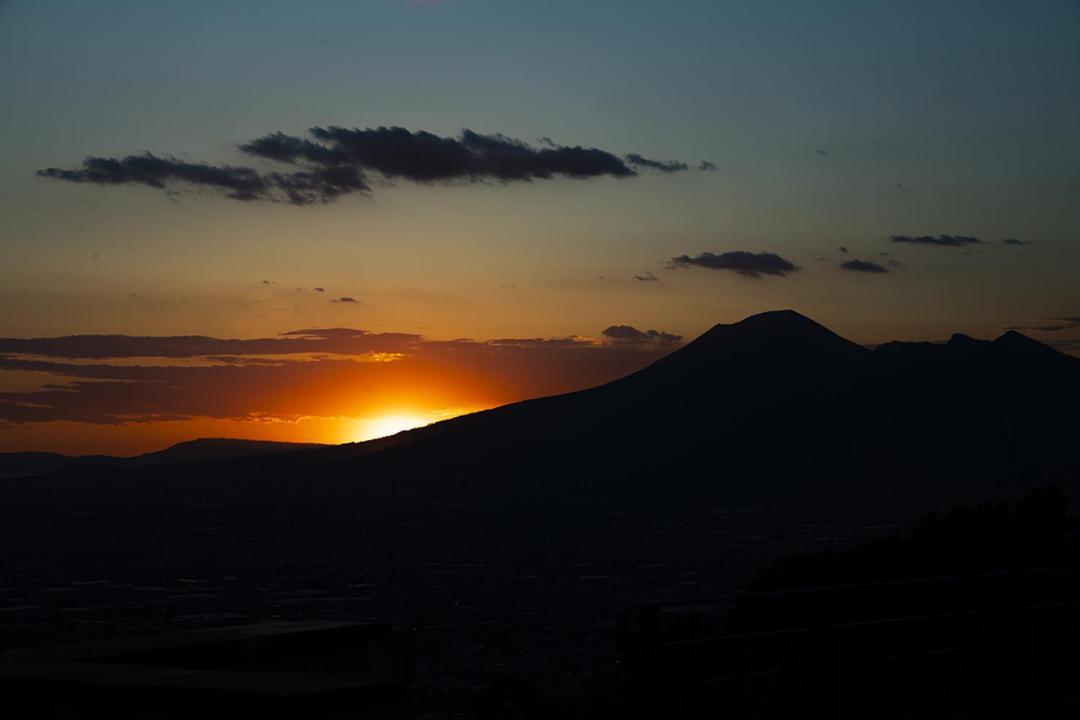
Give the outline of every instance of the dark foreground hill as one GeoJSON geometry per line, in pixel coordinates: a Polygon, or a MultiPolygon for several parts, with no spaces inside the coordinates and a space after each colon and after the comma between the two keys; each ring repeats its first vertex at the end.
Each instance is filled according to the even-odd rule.
{"type": "Polygon", "coordinates": [[[378,441],[265,456],[138,467],[80,466],[43,476],[0,481],[0,544],[5,550],[0,638],[9,646],[269,619],[386,620],[415,634],[418,680],[432,692],[477,686],[508,672],[559,692],[578,692],[610,666],[612,628],[627,606],[738,591],[776,556],[852,543],[960,500],[1017,494],[1055,478],[1066,485],[1080,478],[1074,439],[1080,435],[1080,362],[1012,332],[990,342],[957,337],[945,344],[893,343],[870,351],[796,313],[783,310],[720,326],[641,372],[597,388],[466,416],[378,441]]]}

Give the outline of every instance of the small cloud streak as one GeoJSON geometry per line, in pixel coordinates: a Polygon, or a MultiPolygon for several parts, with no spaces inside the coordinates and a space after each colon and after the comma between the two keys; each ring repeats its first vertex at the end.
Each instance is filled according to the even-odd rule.
{"type": "Polygon", "coordinates": [[[694,257],[683,255],[671,259],[668,266],[673,269],[680,268],[699,267],[714,270],[726,270],[734,272],[744,277],[757,279],[767,275],[784,277],[801,269],[796,265],[774,253],[768,252],[731,251],[718,254],[706,251],[694,257]]]}
{"type": "Polygon", "coordinates": [[[888,269],[874,262],[857,259],[852,259],[841,264],[840,267],[845,270],[849,271],[865,273],[878,274],[889,273],[888,269]]]}
{"type": "Polygon", "coordinates": [[[625,156],[625,159],[628,164],[638,168],[644,168],[657,171],[668,174],[678,172],[687,171],[689,167],[686,162],[672,161],[659,161],[643,157],[638,154],[631,153],[625,156]]]}
{"type": "Polygon", "coordinates": [[[605,329],[602,334],[608,340],[615,343],[642,345],[672,346],[682,340],[681,336],[652,329],[643,331],[629,325],[612,325],[605,329]]]}
{"type": "Polygon", "coordinates": [[[1059,332],[1080,329],[1080,316],[1065,316],[1059,317],[1044,318],[1047,322],[1036,324],[1021,326],[1009,326],[1006,330],[1025,331],[1052,332],[1059,332]]]}
{"type": "Polygon", "coordinates": [[[940,247],[961,247],[979,244],[983,244],[981,240],[972,236],[950,235],[944,234],[935,236],[929,235],[920,236],[898,235],[891,236],[891,240],[895,243],[900,243],[940,247]]]}

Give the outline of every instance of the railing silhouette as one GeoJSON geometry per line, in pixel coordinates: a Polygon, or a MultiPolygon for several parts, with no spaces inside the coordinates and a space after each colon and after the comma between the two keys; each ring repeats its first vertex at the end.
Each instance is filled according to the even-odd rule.
{"type": "Polygon", "coordinates": [[[628,702],[642,717],[719,718],[1021,718],[1080,716],[1080,568],[1072,567],[844,585],[643,606],[625,641],[628,702]]]}

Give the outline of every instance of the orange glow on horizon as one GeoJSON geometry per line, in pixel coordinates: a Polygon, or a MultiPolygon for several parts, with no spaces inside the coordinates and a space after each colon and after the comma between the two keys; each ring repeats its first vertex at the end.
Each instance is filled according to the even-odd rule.
{"type": "Polygon", "coordinates": [[[163,449],[180,442],[201,438],[226,438],[326,444],[332,445],[367,441],[463,415],[484,408],[454,408],[431,411],[388,408],[385,413],[368,417],[347,416],[329,417],[311,416],[289,420],[262,418],[214,419],[206,418],[123,424],[93,424],[62,421],[30,424],[7,428],[0,436],[0,452],[32,451],[61,452],[72,455],[93,454],[131,456],[163,449]]]}
{"type": "Polygon", "coordinates": [[[362,441],[376,439],[393,435],[408,430],[430,424],[430,421],[417,415],[400,413],[387,415],[357,421],[360,428],[357,434],[356,441],[362,441]]]}
{"type": "MultiPolygon", "coordinates": [[[[534,339],[514,342],[423,341],[407,354],[327,355],[319,354],[207,356],[172,358],[166,355],[110,358],[76,358],[74,362],[48,360],[46,367],[57,366],[56,372],[17,369],[0,374],[0,392],[16,422],[0,422],[0,452],[39,451],[130,456],[163,449],[179,442],[201,438],[225,438],[330,444],[363,442],[509,403],[596,386],[638,370],[669,350],[666,346],[639,347],[563,340],[551,344],[534,339]]],[[[48,356],[25,355],[29,362],[45,362],[48,356]]]]}
{"type": "Polygon", "coordinates": [[[412,410],[392,410],[380,415],[353,420],[349,425],[350,436],[344,442],[362,442],[390,436],[406,431],[433,424],[440,421],[477,411],[484,408],[452,408],[443,410],[424,412],[412,410]]]}

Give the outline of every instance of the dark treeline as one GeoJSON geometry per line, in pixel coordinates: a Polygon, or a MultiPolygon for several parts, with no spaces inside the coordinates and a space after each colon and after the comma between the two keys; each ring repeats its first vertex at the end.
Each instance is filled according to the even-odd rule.
{"type": "Polygon", "coordinates": [[[1003,500],[987,501],[975,507],[957,507],[946,513],[930,513],[906,534],[884,538],[840,550],[809,553],[785,557],[751,586],[751,591],[771,591],[807,587],[1013,570],[1056,567],[1080,563],[1080,545],[1072,532],[1077,522],[1070,514],[1066,493],[1059,485],[1049,484],[1033,491],[1017,502],[1003,500]]]}

